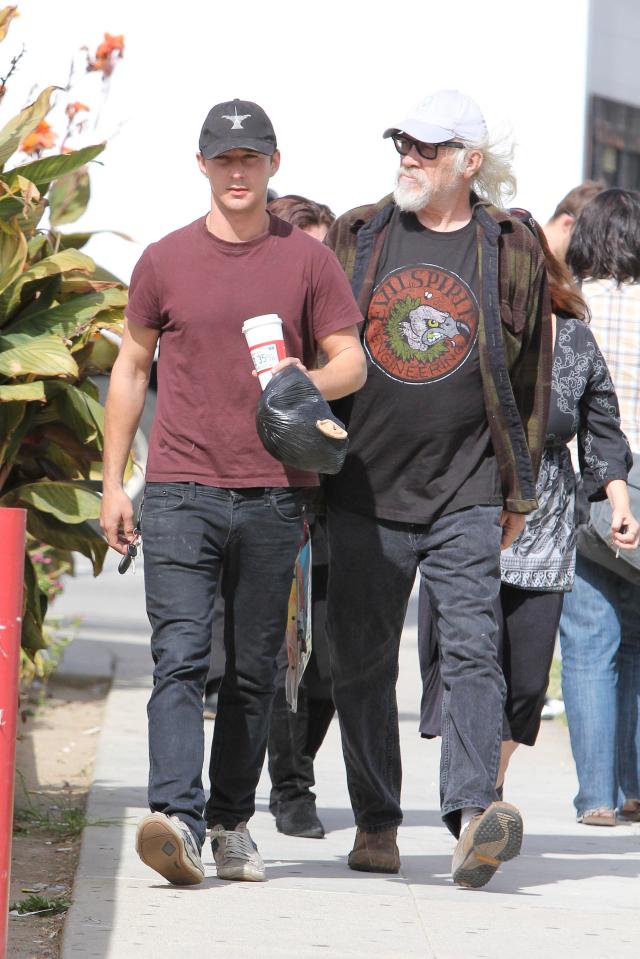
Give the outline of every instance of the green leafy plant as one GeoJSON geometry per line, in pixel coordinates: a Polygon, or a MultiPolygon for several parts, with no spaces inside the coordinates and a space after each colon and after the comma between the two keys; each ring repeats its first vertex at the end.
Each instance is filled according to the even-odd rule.
{"type": "MultiPolygon", "coordinates": [[[[24,677],[46,674],[49,639],[44,624],[48,603],[59,589],[61,575],[73,570],[73,552],[79,552],[90,559],[95,576],[100,573],[108,546],[91,522],[99,516],[104,413],[90,375],[108,370],[114,354],[100,348],[100,331],[107,328],[121,333],[127,296],[126,286],[81,251],[92,233],[66,233],[60,228],[76,221],[85,211],[90,200],[89,165],[105,150],[104,142],[43,156],[58,140],[45,119],[62,90],[49,86],[0,129],[0,507],[26,507],[28,540],[25,562],[25,602],[22,637],[24,677]],[[27,162],[16,162],[14,155],[22,153],[27,162]]],[[[114,55],[122,56],[122,37],[111,37],[88,62],[87,70],[112,69],[114,55]]],[[[76,102],[67,105],[68,130],[62,143],[67,142],[73,122],[88,107],[76,102]]],[[[4,39],[16,8],[0,9],[0,42],[4,39]]],[[[0,90],[1,104],[6,78],[0,90]]]]}
{"type": "Polygon", "coordinates": [[[57,811],[57,815],[52,815],[51,811],[39,809],[32,805],[27,808],[16,808],[14,815],[14,833],[30,833],[42,831],[64,838],[68,838],[79,835],[88,823],[84,810],[77,807],[70,807],[57,811]]]}
{"type": "Polygon", "coordinates": [[[72,903],[71,899],[65,896],[58,896],[52,897],[36,894],[32,894],[18,902],[12,902],[9,907],[10,912],[19,914],[20,915],[39,912],[48,912],[54,914],[66,912],[70,907],[72,903]]]}

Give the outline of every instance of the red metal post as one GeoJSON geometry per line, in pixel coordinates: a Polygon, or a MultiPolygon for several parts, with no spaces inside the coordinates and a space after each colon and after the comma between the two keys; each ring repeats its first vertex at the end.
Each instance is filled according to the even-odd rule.
{"type": "Polygon", "coordinates": [[[7,950],[8,915],[15,770],[15,751],[18,704],[18,683],[23,597],[26,509],[0,508],[0,959],[5,959],[7,950]]]}

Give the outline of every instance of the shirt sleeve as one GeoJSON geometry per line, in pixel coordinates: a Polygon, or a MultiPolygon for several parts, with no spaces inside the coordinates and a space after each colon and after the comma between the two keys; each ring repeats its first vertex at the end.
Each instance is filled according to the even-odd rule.
{"type": "Polygon", "coordinates": [[[162,311],[160,305],[160,293],[155,270],[152,259],[151,248],[147,248],[137,263],[133,271],[129,291],[129,298],[126,313],[127,319],[146,327],[161,330],[163,320],[162,311]]]}
{"type": "Polygon", "coordinates": [[[534,475],[538,475],[545,441],[549,407],[553,346],[552,341],[550,296],[542,250],[536,252],[537,262],[532,258],[531,266],[532,272],[519,360],[512,374],[512,384],[526,439],[534,475]]]}
{"type": "Polygon", "coordinates": [[[316,341],[332,333],[361,323],[363,319],[346,276],[334,253],[326,248],[319,245],[319,250],[323,255],[312,286],[312,300],[311,305],[313,334],[316,341]]]}
{"type": "Polygon", "coordinates": [[[627,438],[621,430],[618,399],[606,362],[591,331],[585,327],[586,351],[591,360],[589,374],[584,392],[579,402],[578,455],[585,493],[590,501],[605,499],[604,485],[614,479],[626,480],[633,461],[627,438]]]}

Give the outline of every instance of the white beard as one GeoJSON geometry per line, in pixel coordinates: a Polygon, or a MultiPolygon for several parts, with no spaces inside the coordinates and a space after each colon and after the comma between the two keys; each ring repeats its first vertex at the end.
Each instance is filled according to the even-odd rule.
{"type": "Polygon", "coordinates": [[[402,167],[397,172],[394,193],[394,200],[399,209],[405,212],[416,212],[427,206],[431,200],[434,192],[433,187],[426,174],[421,169],[415,169],[409,174],[411,182],[403,178],[408,175],[402,167]]]}

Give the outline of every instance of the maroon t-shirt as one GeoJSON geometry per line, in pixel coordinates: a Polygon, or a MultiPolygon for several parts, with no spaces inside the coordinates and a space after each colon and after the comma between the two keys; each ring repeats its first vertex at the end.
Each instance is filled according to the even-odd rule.
{"type": "Polygon", "coordinates": [[[156,482],[193,481],[226,488],[265,486],[308,486],[317,484],[317,475],[282,465],[265,451],[256,432],[255,416],[260,390],[242,328],[245,319],[275,312],[282,320],[287,355],[298,357],[310,369],[316,364],[316,340],[362,320],[345,276],[333,252],[302,231],[272,215],[268,232],[252,241],[234,243],[221,240],[208,231],[204,217],[148,246],[132,273],[127,314],[128,320],[160,331],[158,398],[147,463],[147,480],[156,482]]]}

